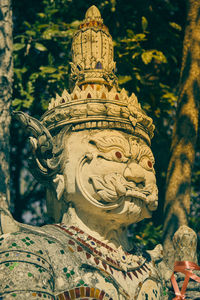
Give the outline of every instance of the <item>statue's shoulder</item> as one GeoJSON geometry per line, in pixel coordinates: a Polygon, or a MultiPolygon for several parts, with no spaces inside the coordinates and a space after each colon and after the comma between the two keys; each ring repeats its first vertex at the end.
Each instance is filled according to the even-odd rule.
{"type": "Polygon", "coordinates": [[[51,253],[53,250],[53,248],[60,249],[60,250],[65,246],[67,239],[66,235],[63,236],[62,232],[58,231],[56,227],[52,225],[48,225],[41,227],[31,226],[22,224],[20,227],[20,231],[12,232],[0,235],[0,253],[4,252],[15,251],[21,251],[45,254],[48,254],[49,259],[52,256],[51,253]]]}
{"type": "MultiPolygon", "coordinates": [[[[80,263],[84,261],[84,260],[81,254],[81,248],[77,242],[77,240],[69,233],[65,230],[63,231],[61,226],[54,224],[56,225],[47,225],[41,228],[43,232],[43,239],[45,239],[45,243],[48,249],[48,254],[51,260],[52,257],[52,262],[54,266],[55,262],[55,257],[62,261],[64,260],[66,265],[68,261],[70,264],[77,263],[80,261],[80,263]]],[[[59,261],[56,261],[57,269],[59,265],[59,261]]]]}
{"type": "Polygon", "coordinates": [[[0,298],[10,299],[12,294],[17,299],[28,299],[32,294],[37,295],[37,291],[41,291],[46,296],[53,296],[54,278],[54,271],[52,267],[52,264],[47,251],[48,240],[50,240],[49,236],[43,232],[40,228],[22,225],[19,231],[7,233],[0,236],[0,270],[1,268],[0,283],[1,289],[0,294],[0,298]],[[45,281],[45,287],[43,286],[45,281]]]}
{"type": "Polygon", "coordinates": [[[69,286],[69,281],[73,283],[73,278],[75,278],[74,266],[80,266],[79,257],[75,253],[73,254],[67,246],[69,242],[69,238],[54,226],[48,225],[40,228],[26,225],[21,225],[19,231],[7,233],[0,236],[0,283],[1,289],[0,294],[0,298],[5,296],[9,299],[11,292],[17,295],[21,295],[16,299],[26,299],[29,297],[23,293],[32,293],[37,294],[36,291],[41,291],[46,296],[50,296],[69,286]]]}
{"type": "Polygon", "coordinates": [[[39,260],[39,256],[49,261],[49,259],[45,251],[49,240],[50,240],[50,236],[48,234],[44,233],[42,229],[37,227],[30,226],[26,225],[21,226],[19,231],[7,233],[0,236],[0,260],[5,260],[5,258],[12,257],[12,259],[16,258],[21,259],[29,258],[39,260]]]}
{"type": "Polygon", "coordinates": [[[71,237],[57,228],[56,226],[52,225],[48,225],[41,227],[32,226],[26,225],[21,225],[19,231],[15,232],[7,233],[0,236],[0,260],[5,257],[4,253],[10,256],[12,254],[13,255],[18,252],[23,253],[39,255],[44,258],[53,266],[55,262],[55,257],[61,258],[65,257],[66,259],[70,258],[70,261],[79,259],[77,255],[71,255],[74,251],[72,249],[75,242],[71,240],[71,237]]]}

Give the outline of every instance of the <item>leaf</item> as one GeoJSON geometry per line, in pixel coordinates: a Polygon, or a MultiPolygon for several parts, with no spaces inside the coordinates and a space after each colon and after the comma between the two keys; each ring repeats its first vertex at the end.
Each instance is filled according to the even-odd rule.
{"type": "Polygon", "coordinates": [[[25,21],[24,20],[24,24],[29,28],[31,28],[31,24],[29,22],[25,21]]]}
{"type": "Polygon", "coordinates": [[[40,51],[47,51],[47,49],[44,45],[39,43],[35,43],[35,48],[40,51]]]}
{"type": "Polygon", "coordinates": [[[164,95],[163,94],[161,99],[166,103],[167,100],[169,104],[170,103],[172,107],[177,105],[178,98],[174,93],[170,92],[166,92],[164,95]]]}
{"type": "Polygon", "coordinates": [[[14,68],[14,72],[17,73],[17,72],[21,73],[25,73],[27,70],[27,68],[25,67],[21,67],[23,68],[14,68]]]}
{"type": "Polygon", "coordinates": [[[144,31],[146,30],[148,26],[148,22],[146,18],[147,17],[142,16],[142,22],[141,20],[143,32],[144,31]]]}
{"type": "Polygon", "coordinates": [[[31,81],[28,81],[27,86],[28,93],[31,94],[34,92],[34,87],[31,81]]]}
{"type": "Polygon", "coordinates": [[[41,18],[45,18],[47,16],[43,13],[38,13],[37,15],[41,18]]]}
{"type": "Polygon", "coordinates": [[[52,54],[50,52],[48,55],[48,61],[49,65],[53,65],[54,61],[54,58],[52,54]]]}
{"type": "Polygon", "coordinates": [[[41,66],[40,69],[42,72],[47,73],[53,73],[57,71],[57,69],[53,67],[41,66]]]}
{"type": "MultiPolygon", "coordinates": [[[[139,73],[137,72],[135,72],[135,76],[138,81],[141,81],[141,77],[139,73]]],[[[139,89],[136,90],[139,92],[139,89]]],[[[138,88],[140,87],[135,87],[138,88]]]]}
{"type": "Polygon", "coordinates": [[[49,26],[49,24],[38,24],[37,28],[38,28],[39,31],[42,29],[50,27],[49,26]]]}
{"type": "Polygon", "coordinates": [[[129,38],[131,38],[136,34],[134,34],[133,30],[129,29],[127,29],[127,34],[129,38]]]}
{"type": "Polygon", "coordinates": [[[12,106],[17,107],[15,106],[21,105],[23,100],[16,98],[12,101],[12,106]]]}
{"type": "Polygon", "coordinates": [[[163,63],[167,63],[167,59],[165,55],[164,56],[163,52],[155,50],[153,53],[153,57],[158,61],[163,63]]]}
{"type": "Polygon", "coordinates": [[[78,28],[78,27],[81,23],[81,22],[77,20],[75,21],[74,21],[70,24],[72,28],[76,28],[74,29],[78,28]]]}
{"type": "Polygon", "coordinates": [[[20,34],[18,35],[13,37],[14,40],[21,38],[25,38],[26,36],[24,34],[20,34]]]}
{"type": "Polygon", "coordinates": [[[137,41],[145,41],[146,39],[146,34],[142,33],[138,34],[136,34],[135,37],[137,41]]]}
{"type": "Polygon", "coordinates": [[[30,97],[32,96],[28,97],[31,99],[24,101],[23,100],[23,104],[22,102],[24,108],[30,108],[31,104],[33,103],[34,97],[30,97]]]}
{"type": "Polygon", "coordinates": [[[15,43],[13,47],[14,52],[15,51],[18,51],[24,48],[25,46],[25,44],[21,43],[15,43]]]}
{"type": "Polygon", "coordinates": [[[146,51],[142,53],[141,57],[143,61],[145,64],[149,64],[152,60],[153,56],[153,52],[151,51],[146,51]]]}
{"type": "Polygon", "coordinates": [[[26,34],[30,36],[35,36],[36,34],[36,32],[32,30],[26,30],[26,34]]]}
{"type": "Polygon", "coordinates": [[[169,22],[170,26],[179,31],[182,31],[182,27],[178,24],[174,22],[169,22]]]}
{"type": "Polygon", "coordinates": [[[131,36],[133,37],[127,38],[120,40],[120,42],[128,43],[132,42],[136,42],[145,41],[146,39],[146,34],[142,33],[138,34],[131,36]]]}
{"type": "Polygon", "coordinates": [[[132,59],[135,59],[140,53],[139,52],[135,52],[132,56],[132,59]]]}
{"type": "Polygon", "coordinates": [[[44,110],[45,111],[48,109],[49,101],[45,99],[41,99],[41,103],[42,107],[44,110]]]}
{"type": "Polygon", "coordinates": [[[51,39],[53,37],[63,36],[62,35],[62,31],[61,31],[57,29],[52,27],[53,28],[47,28],[42,34],[42,38],[50,40],[48,39],[51,39]]]}
{"type": "Polygon", "coordinates": [[[52,15],[58,12],[60,10],[56,9],[49,9],[48,12],[52,15]]]}
{"type": "Polygon", "coordinates": [[[123,84],[133,79],[132,78],[131,76],[119,76],[118,82],[120,83],[118,84],[123,84]]]}

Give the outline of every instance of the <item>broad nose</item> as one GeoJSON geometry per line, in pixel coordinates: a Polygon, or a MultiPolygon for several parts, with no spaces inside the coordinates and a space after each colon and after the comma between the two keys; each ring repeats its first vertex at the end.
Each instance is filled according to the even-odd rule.
{"type": "Polygon", "coordinates": [[[144,170],[140,165],[135,162],[130,162],[132,163],[129,163],[124,171],[124,177],[127,181],[131,181],[136,183],[137,185],[140,184],[145,185],[145,174],[144,170]]]}

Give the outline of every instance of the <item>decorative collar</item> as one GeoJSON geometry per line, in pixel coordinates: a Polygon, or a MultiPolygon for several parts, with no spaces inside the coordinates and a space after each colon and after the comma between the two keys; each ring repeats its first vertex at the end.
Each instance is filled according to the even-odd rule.
{"type": "MultiPolygon", "coordinates": [[[[78,245],[87,251],[88,255],[92,255],[99,259],[103,261],[107,264],[115,268],[120,270],[125,271],[137,270],[142,267],[142,268],[146,267],[148,269],[145,263],[146,261],[144,257],[140,256],[133,255],[126,252],[120,247],[116,250],[112,248],[106,244],[87,234],[80,229],[74,226],[69,227],[62,223],[53,225],[57,227],[67,233],[67,235],[74,239],[78,245]]],[[[72,244],[74,243],[72,240],[72,244]]]]}

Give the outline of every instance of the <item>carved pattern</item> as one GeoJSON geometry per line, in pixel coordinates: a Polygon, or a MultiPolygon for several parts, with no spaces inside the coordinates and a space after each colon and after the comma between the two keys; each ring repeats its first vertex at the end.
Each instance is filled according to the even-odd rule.
{"type": "Polygon", "coordinates": [[[141,207],[141,202],[145,203],[149,210],[154,210],[157,206],[158,193],[157,189],[156,182],[149,173],[154,173],[153,165],[154,161],[154,158],[150,148],[145,145],[141,145],[134,139],[130,138],[128,140],[121,136],[112,134],[112,136],[98,135],[90,138],[89,143],[95,146],[99,152],[85,153],[78,164],[76,175],[76,181],[79,189],[84,197],[95,206],[105,210],[121,207],[127,200],[141,207]],[[116,172],[110,172],[109,174],[101,175],[90,175],[89,179],[97,196],[92,195],[88,192],[83,183],[82,170],[86,164],[90,164],[94,157],[101,158],[116,163],[124,163],[124,169],[123,174],[116,172]],[[141,174],[140,180],[136,172],[132,171],[138,163],[140,167],[139,171],[141,174]]]}
{"type": "Polygon", "coordinates": [[[87,153],[81,157],[80,161],[79,161],[76,173],[76,182],[78,187],[82,194],[88,202],[92,203],[93,206],[98,207],[104,209],[113,209],[117,207],[119,205],[115,203],[113,204],[112,202],[111,205],[108,201],[105,206],[105,203],[102,203],[96,199],[91,195],[88,192],[85,188],[82,182],[82,169],[85,164],[90,162],[93,158],[93,156],[91,153],[87,153]]]}
{"type": "Polygon", "coordinates": [[[107,203],[117,203],[118,208],[128,197],[131,197],[135,202],[137,198],[145,202],[151,210],[152,201],[154,205],[152,209],[155,209],[155,203],[157,200],[157,189],[155,184],[151,184],[147,185],[143,188],[138,187],[132,182],[126,181],[122,175],[115,173],[111,173],[111,174],[100,176],[95,175],[90,177],[92,181],[93,186],[96,192],[102,199],[98,201],[104,203],[106,208],[107,203]]]}
{"type": "Polygon", "coordinates": [[[62,224],[53,224],[57,227],[64,231],[70,236],[70,240],[68,242],[71,248],[72,252],[85,252],[87,259],[94,262],[94,264],[108,272],[111,276],[113,273],[112,268],[127,272],[134,271],[136,275],[138,271],[142,275],[143,271],[148,272],[149,268],[146,265],[146,260],[142,256],[138,256],[130,254],[124,251],[121,247],[115,250],[106,244],[89,235],[88,235],[78,228],[74,226],[67,227],[65,224],[61,223],[62,224]]]}
{"type": "Polygon", "coordinates": [[[52,137],[48,130],[36,119],[25,114],[21,112],[13,112],[13,117],[17,119],[28,133],[34,136],[29,138],[30,143],[32,147],[32,151],[35,158],[31,161],[34,165],[36,161],[36,168],[38,168],[44,172],[44,173],[48,173],[47,158],[51,158],[53,154],[52,155],[53,144],[52,137]]]}
{"type": "Polygon", "coordinates": [[[104,202],[108,203],[111,202],[116,202],[119,198],[120,197],[126,194],[126,191],[124,179],[120,174],[114,173],[112,173],[107,175],[100,177],[102,176],[95,176],[95,175],[90,177],[92,181],[94,187],[97,193],[101,198],[100,202],[104,202]]]}
{"type": "MultiPolygon", "coordinates": [[[[57,95],[56,99],[52,99],[49,107],[49,111],[41,118],[44,125],[51,130],[53,128],[62,126],[66,124],[72,124],[96,121],[99,116],[102,121],[113,122],[118,122],[117,128],[125,129],[144,139],[149,143],[153,135],[154,126],[152,123],[152,119],[148,117],[142,112],[140,107],[134,94],[129,98],[124,88],[119,94],[114,87],[110,92],[105,86],[93,85],[88,85],[81,90],[77,85],[71,95],[64,91],[61,97],[57,95]],[[113,100],[117,96],[119,100],[113,100]],[[129,124],[129,127],[123,124],[129,124]]],[[[116,124],[110,124],[110,128],[115,128],[116,124]]],[[[100,123],[97,128],[101,128],[100,123]]],[[[109,128],[108,124],[107,128],[109,128]]]]}
{"type": "Polygon", "coordinates": [[[59,154],[61,154],[64,146],[63,141],[63,137],[66,133],[69,128],[65,128],[58,134],[56,142],[53,139],[49,131],[41,122],[34,118],[29,116],[22,112],[13,112],[13,117],[17,119],[21,124],[26,131],[30,134],[29,140],[32,150],[33,157],[29,161],[30,170],[37,179],[42,181],[43,183],[48,182],[49,178],[54,176],[59,170],[61,168],[63,156],[59,154]]]}
{"type": "Polygon", "coordinates": [[[128,141],[122,137],[121,137],[113,135],[111,136],[91,138],[89,142],[95,145],[99,151],[108,152],[113,149],[119,148],[123,151],[125,156],[129,158],[131,154],[129,149],[130,147],[128,141]]]}
{"type": "Polygon", "coordinates": [[[141,158],[146,156],[147,158],[148,156],[148,160],[149,158],[154,165],[155,161],[153,154],[151,150],[148,146],[144,145],[143,144],[140,148],[140,152],[138,156],[138,160],[142,159],[141,158]]]}

